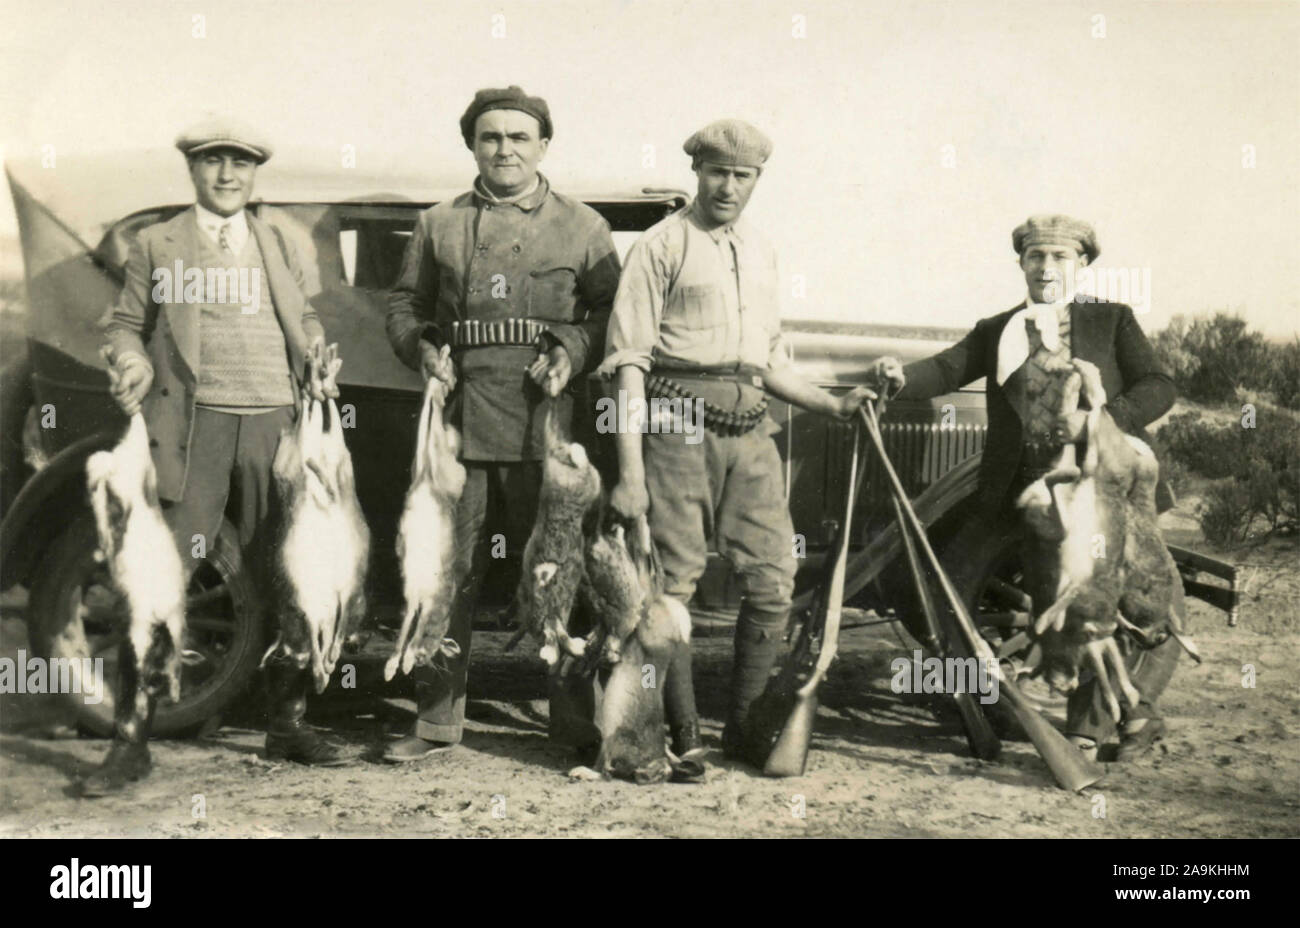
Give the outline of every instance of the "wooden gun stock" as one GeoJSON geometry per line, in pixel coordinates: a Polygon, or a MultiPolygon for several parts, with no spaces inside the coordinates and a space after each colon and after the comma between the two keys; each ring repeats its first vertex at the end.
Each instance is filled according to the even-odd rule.
{"type": "Polygon", "coordinates": [[[772,680],[751,709],[745,751],[766,775],[776,777],[799,776],[804,772],[819,702],[818,689],[837,652],[852,516],[865,465],[859,466],[860,430],[855,427],[845,515],[837,538],[837,552],[828,581],[823,588],[809,621],[803,627],[795,646],[778,676],[772,680]]]}

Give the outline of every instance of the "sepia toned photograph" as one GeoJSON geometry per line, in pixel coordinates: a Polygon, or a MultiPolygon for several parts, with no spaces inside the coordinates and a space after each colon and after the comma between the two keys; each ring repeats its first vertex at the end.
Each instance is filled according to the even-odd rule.
{"type": "MultiPolygon", "coordinates": [[[[376,1],[4,0],[0,255],[0,836],[11,838],[1300,838],[1300,229],[1300,6],[1290,2],[704,0],[376,1]]],[[[48,876],[51,898],[148,900],[147,874],[116,879],[74,859],[48,876]]],[[[1183,893],[1248,900],[1244,857],[1177,854],[1183,893]]],[[[1154,886],[1137,856],[1105,852],[1106,892],[1154,886]]]]}

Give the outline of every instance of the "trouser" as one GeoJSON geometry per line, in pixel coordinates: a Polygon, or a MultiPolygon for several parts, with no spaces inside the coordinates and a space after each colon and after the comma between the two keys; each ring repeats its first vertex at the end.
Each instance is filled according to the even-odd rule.
{"type": "MultiPolygon", "coordinates": [[[[787,623],[793,593],[796,564],[793,549],[793,528],[785,494],[780,456],[771,435],[772,423],[768,422],[741,436],[720,436],[706,429],[694,436],[703,440],[691,445],[683,433],[646,434],[643,446],[651,530],[665,575],[665,593],[688,604],[707,565],[710,538],[719,553],[727,559],[740,580],[743,602],[736,632],[736,672],[733,676],[731,714],[743,713],[765,684],[787,623]]],[[[665,706],[669,724],[682,725],[696,718],[689,649],[681,649],[682,656],[673,660],[665,685],[665,706]]]]}
{"type": "Polygon", "coordinates": [[[189,444],[188,467],[181,499],[164,505],[164,517],[180,552],[187,579],[213,546],[233,495],[233,518],[242,550],[254,554],[245,561],[251,567],[262,560],[259,552],[269,506],[272,464],[282,429],[294,422],[294,407],[286,406],[264,413],[243,415],[220,412],[196,406],[189,444]]]}
{"type": "MultiPolygon", "coordinates": [[[[467,480],[455,514],[456,561],[454,566],[456,587],[447,635],[459,645],[459,653],[452,658],[440,653],[431,665],[421,666],[413,674],[417,684],[417,717],[414,734],[426,740],[454,743],[461,741],[464,726],[467,676],[473,623],[484,578],[491,563],[494,547],[499,555],[502,549],[493,540],[499,533],[504,539],[504,551],[522,554],[536,517],[541,476],[541,462],[465,462],[467,480]]],[[[576,748],[598,743],[599,731],[595,725],[595,681],[575,675],[560,677],[552,673],[548,682],[551,739],[576,748]]]]}
{"type": "MultiPolygon", "coordinates": [[[[1025,528],[1017,511],[1009,505],[997,508],[982,506],[979,516],[966,522],[949,543],[943,555],[944,566],[957,590],[968,589],[980,578],[976,574],[981,568],[980,559],[969,556],[969,552],[985,549],[1002,549],[1010,540],[1020,544],[1024,589],[1031,596],[1033,615],[1038,616],[1055,601],[1056,578],[1043,569],[1042,553],[1034,547],[1039,543],[1025,528]]],[[[1115,733],[1115,724],[1103,692],[1094,676],[1084,670],[1077,689],[1068,696],[1067,705],[1066,733],[1089,738],[1100,744],[1115,733]]],[[[1177,660],[1177,642],[1171,638],[1148,653],[1139,668],[1131,674],[1131,680],[1142,696],[1136,709],[1121,702],[1123,721],[1161,718],[1154,697],[1148,697],[1144,682],[1157,678],[1166,661],[1177,660]]]]}
{"type": "MultiPolygon", "coordinates": [[[[178,548],[186,582],[213,548],[232,492],[236,503],[235,520],[242,549],[255,550],[267,521],[271,468],[281,429],[293,422],[293,407],[282,407],[267,413],[238,415],[197,407],[190,437],[188,472],[180,500],[163,502],[163,515],[178,548]]],[[[147,738],[155,699],[143,693],[136,662],[144,656],[135,654],[127,635],[119,649],[119,685],[115,715],[115,735],[118,740],[141,742],[147,738]]],[[[250,566],[258,560],[255,556],[244,559],[250,566]]]]}

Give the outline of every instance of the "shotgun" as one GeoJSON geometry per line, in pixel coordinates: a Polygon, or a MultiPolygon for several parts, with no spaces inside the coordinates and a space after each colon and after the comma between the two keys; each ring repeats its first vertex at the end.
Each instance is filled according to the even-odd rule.
{"type": "Polygon", "coordinates": [[[987,642],[979,635],[962,600],[942,567],[887,455],[879,429],[874,408],[869,405],[859,411],[895,498],[938,581],[965,642],[999,679],[999,693],[1010,705],[1017,719],[1048,766],[1059,785],[1072,791],[1079,791],[1101,779],[1105,771],[1101,765],[1087,759],[1058,731],[1047,721],[1005,675],[987,642]]]}
{"type": "MultiPolygon", "coordinates": [[[[943,630],[939,613],[935,605],[930,584],[899,500],[892,496],[897,522],[922,613],[925,619],[930,651],[946,658],[956,654],[964,657],[964,648],[955,648],[943,630]]],[[[967,739],[973,754],[983,760],[994,760],[1001,754],[1001,743],[973,694],[968,690],[951,694],[960,714],[967,739]]]]}
{"type": "Polygon", "coordinates": [[[818,705],[818,689],[837,652],[853,509],[865,470],[866,458],[859,464],[860,429],[855,423],[845,513],[837,535],[835,558],[819,590],[808,620],[804,623],[790,655],[779,674],[773,678],[751,708],[746,728],[745,753],[766,775],[776,777],[799,776],[804,772],[818,705]]]}

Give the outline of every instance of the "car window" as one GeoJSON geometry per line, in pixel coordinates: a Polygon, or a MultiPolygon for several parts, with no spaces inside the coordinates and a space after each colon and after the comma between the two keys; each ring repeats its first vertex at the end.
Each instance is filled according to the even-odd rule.
{"type": "Polygon", "coordinates": [[[339,232],[339,245],[342,262],[343,282],[349,286],[366,289],[388,289],[392,287],[400,271],[402,259],[416,222],[416,216],[413,212],[408,216],[397,217],[346,215],[340,217],[339,232]]]}

